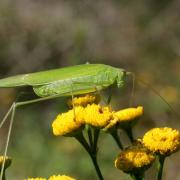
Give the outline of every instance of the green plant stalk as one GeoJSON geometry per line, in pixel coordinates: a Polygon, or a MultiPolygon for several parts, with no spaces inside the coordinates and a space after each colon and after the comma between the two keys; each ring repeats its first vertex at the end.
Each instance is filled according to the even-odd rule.
{"type": "Polygon", "coordinates": [[[117,144],[120,149],[123,150],[123,146],[118,135],[117,130],[118,129],[113,129],[115,130],[110,131],[110,133],[117,144]]]}
{"type": "Polygon", "coordinates": [[[87,129],[89,142],[90,147],[94,146],[93,145],[93,140],[91,128],[89,125],[87,129]]]}
{"type": "Polygon", "coordinates": [[[104,179],[100,170],[99,166],[97,162],[97,156],[92,154],[89,154],[93,163],[94,166],[96,170],[97,174],[99,178],[99,180],[104,180],[104,179]]]}
{"type": "Polygon", "coordinates": [[[158,168],[158,175],[157,179],[160,180],[162,179],[162,176],[164,163],[166,156],[162,155],[159,154],[158,157],[159,161],[158,168]]]}
{"type": "Polygon", "coordinates": [[[83,135],[82,132],[76,135],[75,136],[75,137],[78,141],[85,149],[88,153],[91,158],[92,161],[95,168],[97,174],[99,178],[99,180],[104,180],[104,179],[100,170],[99,166],[97,162],[97,151],[95,151],[95,154],[93,150],[89,145],[83,135]]]}
{"type": "MultiPolygon", "coordinates": [[[[2,180],[6,180],[5,172],[5,168],[2,173],[2,177],[0,179],[2,180]]],[[[0,166],[0,170],[1,172],[1,168],[0,166]]]]}
{"type": "Polygon", "coordinates": [[[129,138],[132,144],[134,141],[133,132],[132,131],[132,127],[130,126],[126,128],[123,128],[129,138]]]}
{"type": "Polygon", "coordinates": [[[6,180],[6,177],[4,172],[3,179],[1,180],[6,180]]]}
{"type": "Polygon", "coordinates": [[[93,152],[97,154],[97,145],[100,131],[100,129],[94,128],[93,129],[94,140],[93,138],[94,141],[93,146],[93,152]]]}
{"type": "Polygon", "coordinates": [[[132,174],[131,175],[132,179],[135,180],[144,180],[144,175],[132,174]]]}
{"type": "Polygon", "coordinates": [[[5,171],[5,169],[2,176],[2,180],[6,180],[5,171]]]}

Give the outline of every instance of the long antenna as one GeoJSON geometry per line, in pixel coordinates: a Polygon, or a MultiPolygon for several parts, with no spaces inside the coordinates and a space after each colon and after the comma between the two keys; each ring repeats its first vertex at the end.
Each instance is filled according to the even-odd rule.
{"type": "Polygon", "coordinates": [[[154,92],[157,96],[159,96],[161,99],[169,108],[179,120],[180,118],[180,114],[177,113],[165,98],[155,89],[154,89],[152,85],[146,82],[141,79],[136,77],[134,73],[130,72],[127,72],[127,75],[132,75],[133,79],[133,86],[132,84],[133,88],[132,86],[131,98],[134,98],[134,86],[135,76],[137,80],[137,81],[143,84],[148,87],[149,87],[150,91],[151,89],[153,93],[154,92]]]}
{"type": "Polygon", "coordinates": [[[135,74],[133,73],[131,73],[132,79],[132,86],[131,93],[130,98],[131,96],[129,103],[130,108],[132,106],[134,102],[135,92],[135,74]]]}

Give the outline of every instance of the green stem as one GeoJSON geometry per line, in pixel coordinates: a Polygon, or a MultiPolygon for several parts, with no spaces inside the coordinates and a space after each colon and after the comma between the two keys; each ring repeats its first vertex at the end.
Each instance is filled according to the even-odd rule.
{"type": "Polygon", "coordinates": [[[88,136],[90,147],[93,147],[93,142],[92,131],[90,126],[88,126],[87,133],[88,131],[88,136]]]}
{"type": "Polygon", "coordinates": [[[104,180],[104,179],[101,172],[98,164],[97,161],[96,155],[90,154],[89,153],[90,156],[96,171],[99,178],[99,180],[104,180]]]}
{"type": "Polygon", "coordinates": [[[6,180],[5,171],[4,171],[3,175],[2,180],[6,180]]]}
{"type": "Polygon", "coordinates": [[[78,139],[78,141],[85,149],[88,153],[90,153],[90,149],[88,144],[84,137],[82,132],[79,133],[74,136],[76,139],[77,141],[78,139]]]}
{"type": "MultiPolygon", "coordinates": [[[[0,178],[2,180],[6,180],[5,171],[5,169],[2,173],[2,179],[0,178]]],[[[0,170],[1,170],[1,169],[0,168],[0,170]]]]}
{"type": "Polygon", "coordinates": [[[135,180],[144,180],[144,174],[131,174],[132,179],[135,180]]]}
{"type": "Polygon", "coordinates": [[[99,178],[99,180],[104,180],[104,179],[100,170],[99,166],[97,162],[97,157],[96,153],[97,154],[96,152],[94,153],[90,146],[89,146],[82,133],[82,132],[78,134],[74,137],[78,140],[78,141],[85,149],[88,153],[91,158],[92,161],[95,168],[97,174],[99,178]]]}
{"type": "Polygon", "coordinates": [[[132,144],[134,141],[132,129],[132,127],[130,126],[126,128],[124,128],[124,129],[132,144]]]}
{"type": "Polygon", "coordinates": [[[161,180],[162,179],[163,165],[164,167],[165,156],[159,154],[158,156],[159,160],[158,169],[158,178],[156,179],[161,180]]]}
{"type": "Polygon", "coordinates": [[[93,153],[94,151],[97,155],[97,145],[100,131],[100,129],[94,128],[93,127],[94,137],[93,149],[93,153]]]}
{"type": "Polygon", "coordinates": [[[110,131],[110,133],[117,144],[120,149],[123,150],[123,146],[121,142],[119,137],[118,136],[117,129],[110,131]]]}

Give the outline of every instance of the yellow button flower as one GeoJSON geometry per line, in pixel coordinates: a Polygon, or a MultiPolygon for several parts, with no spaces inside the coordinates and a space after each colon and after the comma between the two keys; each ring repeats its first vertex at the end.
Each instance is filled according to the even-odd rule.
{"type": "Polygon", "coordinates": [[[163,155],[169,155],[174,152],[178,150],[180,147],[180,134],[178,130],[166,127],[162,128],[154,128],[149,131],[144,135],[143,139],[143,143],[147,148],[153,152],[162,154],[163,155]]]}
{"type": "MultiPolygon", "coordinates": [[[[11,160],[12,161],[10,157],[6,156],[5,159],[4,169],[8,168],[11,164],[11,160]]],[[[1,170],[4,158],[4,156],[0,156],[0,170],[1,170]]]]}
{"type": "Polygon", "coordinates": [[[112,118],[112,113],[109,107],[102,107],[99,105],[94,104],[90,105],[86,105],[88,106],[84,109],[84,120],[86,124],[89,124],[96,127],[103,127],[107,125],[108,123],[112,118]]]}
{"type": "Polygon", "coordinates": [[[84,108],[80,106],[76,107],[74,107],[76,108],[68,111],[69,112],[63,113],[57,116],[55,120],[53,121],[52,126],[53,130],[53,134],[57,136],[60,135],[69,135],[75,131],[77,131],[82,125],[84,121],[83,120],[83,116],[84,108]]]}
{"type": "Polygon", "coordinates": [[[139,146],[135,147],[132,146],[132,147],[126,149],[122,151],[116,159],[115,162],[115,167],[127,173],[136,173],[146,169],[154,162],[155,158],[155,156],[154,155],[143,148],[139,148],[139,146]]]}
{"type": "Polygon", "coordinates": [[[122,122],[123,121],[130,121],[136,118],[141,116],[143,113],[143,107],[141,106],[136,107],[138,108],[128,108],[118,111],[114,113],[114,117],[118,119],[118,120],[122,122]]]}
{"type": "Polygon", "coordinates": [[[47,180],[77,180],[73,178],[65,175],[56,175],[58,176],[54,175],[52,176],[47,180]]]}
{"type": "Polygon", "coordinates": [[[143,114],[143,107],[141,106],[136,107],[138,108],[127,108],[119,111],[113,112],[113,118],[105,128],[104,130],[106,130],[112,127],[118,123],[125,123],[130,122],[139,117],[143,114]]]}
{"type": "Polygon", "coordinates": [[[93,95],[87,94],[87,95],[79,97],[76,97],[72,99],[74,100],[70,100],[69,99],[68,104],[71,108],[73,103],[74,105],[75,106],[84,106],[84,107],[88,105],[86,104],[90,104],[94,103],[96,104],[100,102],[100,98],[99,94],[95,95],[93,95]]]}

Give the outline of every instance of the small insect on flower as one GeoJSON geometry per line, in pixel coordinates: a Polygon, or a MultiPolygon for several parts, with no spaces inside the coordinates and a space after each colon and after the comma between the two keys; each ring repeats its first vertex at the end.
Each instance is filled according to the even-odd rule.
{"type": "Polygon", "coordinates": [[[144,137],[143,138],[143,142],[144,146],[145,146],[151,151],[155,153],[160,153],[158,154],[164,155],[166,156],[171,154],[179,150],[180,148],[180,133],[178,130],[167,127],[162,127],[164,128],[154,128],[145,133],[144,137]]]}
{"type": "Polygon", "coordinates": [[[115,163],[115,167],[121,170],[126,173],[135,174],[141,172],[142,172],[151,166],[151,165],[154,161],[155,160],[155,156],[146,149],[144,147],[140,147],[139,145],[137,146],[131,146],[124,150],[120,152],[119,156],[116,158],[115,163]]]}
{"type": "Polygon", "coordinates": [[[50,179],[47,180],[76,180],[76,179],[69,176],[63,175],[54,175],[48,178],[50,179]]]}

